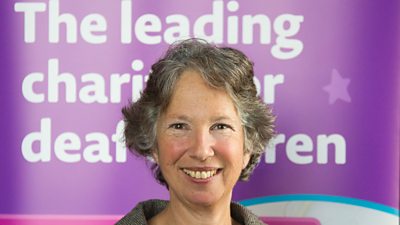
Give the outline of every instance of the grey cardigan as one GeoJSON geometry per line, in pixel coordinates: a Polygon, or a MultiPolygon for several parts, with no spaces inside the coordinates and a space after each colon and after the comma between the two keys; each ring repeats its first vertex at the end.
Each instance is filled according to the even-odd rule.
{"type": "MultiPolygon", "coordinates": [[[[147,225],[147,221],[159,213],[167,207],[168,201],[162,200],[149,200],[142,202],[138,203],[135,208],[126,215],[120,220],[115,225],[147,225]]],[[[231,204],[231,216],[238,222],[243,225],[265,225],[259,219],[259,218],[250,211],[243,206],[237,203],[233,202],[231,204]]]]}

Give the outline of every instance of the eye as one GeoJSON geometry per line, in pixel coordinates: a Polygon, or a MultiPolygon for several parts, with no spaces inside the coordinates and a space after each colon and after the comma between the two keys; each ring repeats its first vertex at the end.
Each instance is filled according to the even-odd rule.
{"type": "Polygon", "coordinates": [[[178,130],[186,129],[187,127],[187,125],[183,123],[175,123],[170,125],[169,124],[169,128],[175,129],[178,130]]]}
{"type": "Polygon", "coordinates": [[[229,129],[234,130],[232,127],[232,126],[226,124],[220,123],[216,124],[211,127],[211,130],[220,130],[229,129]]]}
{"type": "Polygon", "coordinates": [[[166,134],[171,135],[177,137],[184,137],[189,134],[191,129],[190,124],[186,123],[178,122],[174,122],[176,123],[170,123],[168,126],[167,131],[166,129],[166,134]]]}

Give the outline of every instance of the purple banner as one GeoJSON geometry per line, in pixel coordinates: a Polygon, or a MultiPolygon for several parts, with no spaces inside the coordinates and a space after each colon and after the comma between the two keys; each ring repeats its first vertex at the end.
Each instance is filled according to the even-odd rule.
{"type": "MultiPolygon", "coordinates": [[[[399,216],[399,167],[400,13],[399,2],[335,1],[187,1],[178,0],[163,2],[153,0],[85,1],[74,2],[64,0],[22,1],[2,1],[0,9],[1,16],[0,61],[2,72],[0,78],[1,126],[0,189],[0,214],[7,215],[39,214],[44,215],[121,215],[127,212],[139,201],[154,198],[168,198],[167,190],[156,183],[145,161],[128,153],[121,140],[122,122],[121,108],[131,100],[135,101],[145,86],[149,69],[172,42],[190,37],[200,37],[217,44],[237,48],[246,53],[255,63],[255,83],[264,102],[271,105],[277,117],[277,135],[271,143],[249,182],[239,182],[235,189],[233,198],[250,206],[261,216],[281,216],[278,203],[299,201],[332,202],[366,208],[392,216],[385,224],[392,224],[399,216]]],[[[310,213],[310,217],[320,218],[321,224],[342,224],[339,222],[321,223],[328,220],[320,212],[310,213]]]]}

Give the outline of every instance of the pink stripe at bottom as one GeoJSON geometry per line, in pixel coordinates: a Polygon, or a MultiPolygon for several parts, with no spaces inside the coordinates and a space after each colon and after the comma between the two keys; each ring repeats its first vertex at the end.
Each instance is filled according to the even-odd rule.
{"type": "Polygon", "coordinates": [[[113,224],[121,218],[122,218],[122,215],[31,215],[9,214],[0,214],[0,224],[3,225],[55,225],[53,224],[62,225],[108,225],[113,224]]]}

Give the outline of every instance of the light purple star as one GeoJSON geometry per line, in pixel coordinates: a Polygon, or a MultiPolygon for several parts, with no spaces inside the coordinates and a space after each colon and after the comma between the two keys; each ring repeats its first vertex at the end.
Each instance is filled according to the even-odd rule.
{"type": "Polygon", "coordinates": [[[332,71],[330,84],[324,87],[323,88],[324,91],[328,92],[329,96],[329,104],[334,104],[338,99],[342,100],[346,102],[351,102],[351,99],[347,89],[350,82],[350,78],[343,78],[336,69],[333,69],[332,71]]]}

